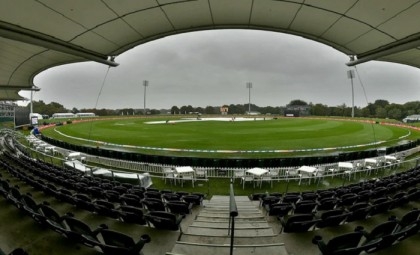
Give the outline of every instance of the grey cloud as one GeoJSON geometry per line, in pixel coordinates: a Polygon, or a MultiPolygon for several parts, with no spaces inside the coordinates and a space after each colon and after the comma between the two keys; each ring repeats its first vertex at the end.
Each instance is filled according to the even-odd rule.
{"type": "MultiPolygon", "coordinates": [[[[52,68],[35,77],[35,83],[42,91],[35,93],[34,100],[54,101],[61,103],[67,108],[123,108],[128,107],[143,108],[143,80],[148,80],[147,97],[147,108],[170,108],[174,105],[213,106],[232,103],[239,104],[248,102],[248,91],[245,87],[245,82],[252,82],[251,99],[252,103],[262,106],[282,106],[294,99],[301,99],[310,102],[330,105],[351,104],[351,86],[346,74],[348,57],[328,46],[295,36],[271,32],[239,30],[221,30],[189,33],[168,37],[141,45],[117,57],[120,66],[109,70],[107,78],[103,84],[108,67],[95,63],[81,63],[52,68]],[[98,94],[103,85],[102,94],[98,94]]],[[[362,107],[367,105],[366,97],[371,103],[377,99],[383,99],[397,103],[419,100],[420,84],[420,73],[418,69],[397,64],[370,62],[356,67],[366,92],[365,96],[358,76],[354,81],[355,104],[362,107]]],[[[21,93],[26,98],[29,94],[21,93]]]]}

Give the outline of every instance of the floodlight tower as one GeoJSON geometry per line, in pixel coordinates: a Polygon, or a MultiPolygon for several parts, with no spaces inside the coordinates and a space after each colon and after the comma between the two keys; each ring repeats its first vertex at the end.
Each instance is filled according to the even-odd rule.
{"type": "Polygon", "coordinates": [[[40,89],[40,88],[34,85],[30,90],[31,93],[30,98],[30,112],[32,115],[33,111],[33,93],[41,90],[40,89]]]}
{"type": "Polygon", "coordinates": [[[250,89],[249,90],[249,102],[248,113],[250,116],[251,112],[251,92],[252,84],[251,82],[247,82],[246,84],[246,88],[250,89]]]}
{"type": "Polygon", "coordinates": [[[354,118],[354,93],[353,78],[355,77],[354,70],[348,70],[347,73],[348,78],[351,80],[352,96],[352,110],[351,117],[354,118]]]}
{"type": "Polygon", "coordinates": [[[30,114],[34,113],[33,112],[33,90],[31,90],[30,99],[30,114]]]}
{"type": "Polygon", "coordinates": [[[149,84],[148,80],[144,80],[143,82],[144,90],[144,115],[146,115],[146,88],[147,88],[149,84]]]}

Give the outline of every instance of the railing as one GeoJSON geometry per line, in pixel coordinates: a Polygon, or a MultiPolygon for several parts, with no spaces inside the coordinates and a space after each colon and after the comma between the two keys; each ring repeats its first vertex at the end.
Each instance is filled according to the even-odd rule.
{"type": "MultiPolygon", "coordinates": [[[[115,169],[116,172],[122,172],[126,171],[134,173],[148,173],[152,176],[161,177],[163,178],[163,168],[175,168],[175,165],[139,162],[135,161],[123,160],[109,158],[89,155],[90,154],[80,153],[80,158],[82,158],[86,165],[99,165],[109,167],[115,169]]],[[[23,145],[16,139],[15,142],[16,146],[21,147],[21,150],[25,151],[29,154],[34,153],[38,154],[46,160],[59,160],[64,161],[63,157],[67,156],[71,151],[57,147],[55,152],[61,154],[61,158],[54,155],[53,151],[47,151],[31,146],[27,147],[23,145]]],[[[201,166],[194,168],[206,171],[206,177],[217,178],[238,178],[235,173],[240,172],[244,173],[248,169],[244,168],[218,168],[201,166]]],[[[279,166],[277,167],[270,167],[265,169],[278,172],[277,179],[290,181],[298,178],[288,176],[287,173],[291,170],[295,170],[299,167],[285,167],[279,166]]],[[[317,164],[311,166],[318,168],[332,168],[337,167],[337,163],[317,164]]],[[[403,152],[407,156],[420,152],[420,147],[416,147],[399,153],[400,156],[403,152]]],[[[397,167],[407,162],[402,160],[402,162],[394,163],[385,167],[397,167]]],[[[377,171],[385,168],[383,164],[367,171],[369,171],[377,171]]],[[[327,176],[343,175],[342,171],[337,171],[327,176]]],[[[355,164],[359,162],[363,162],[363,159],[351,161],[355,164]]],[[[305,175],[304,179],[311,178],[316,178],[316,176],[309,177],[305,175]]],[[[368,170],[366,169],[360,169],[362,170],[357,170],[357,172],[368,170]]],[[[375,158],[381,159],[381,156],[375,158]]]]}
{"type": "Polygon", "coordinates": [[[238,212],[235,198],[234,193],[233,183],[233,179],[231,179],[230,186],[230,191],[229,210],[229,220],[228,235],[232,236],[231,237],[230,250],[230,255],[232,255],[233,254],[234,240],[235,220],[235,216],[236,218],[238,216],[238,212]]]}

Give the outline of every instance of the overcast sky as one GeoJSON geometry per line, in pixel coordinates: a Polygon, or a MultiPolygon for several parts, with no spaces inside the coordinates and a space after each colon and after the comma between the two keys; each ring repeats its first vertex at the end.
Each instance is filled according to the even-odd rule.
{"type": "MultiPolygon", "coordinates": [[[[351,69],[344,64],[350,60],[347,56],[328,46],[296,36],[271,32],[243,30],[217,30],[189,33],[171,36],[141,45],[115,58],[120,66],[111,68],[106,76],[108,66],[92,62],[71,64],[49,69],[35,77],[35,85],[42,89],[34,94],[33,99],[37,101],[42,100],[46,103],[55,102],[62,103],[67,109],[100,108],[118,109],[129,108],[143,109],[144,93],[143,81],[148,79],[149,85],[146,91],[146,107],[156,109],[187,105],[195,107],[218,106],[225,104],[241,104],[248,103],[249,90],[245,87],[247,82],[252,82],[251,103],[260,106],[283,106],[295,99],[335,106],[345,104],[351,107],[351,83],[346,71],[351,69]]],[[[409,66],[379,62],[369,62],[358,66],[354,83],[355,106],[363,107],[377,99],[382,99],[401,104],[410,101],[420,101],[420,70],[409,66]]],[[[23,97],[30,98],[30,92],[20,92],[23,97]]],[[[20,104],[28,104],[27,100],[20,104]]]]}

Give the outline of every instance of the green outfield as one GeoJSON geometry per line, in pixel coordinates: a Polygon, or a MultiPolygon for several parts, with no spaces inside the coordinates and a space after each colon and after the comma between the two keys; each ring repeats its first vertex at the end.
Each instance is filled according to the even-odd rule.
{"type": "Polygon", "coordinates": [[[404,140],[416,139],[420,137],[419,132],[405,128],[382,125],[376,122],[308,118],[283,118],[273,119],[269,118],[231,119],[213,119],[209,120],[192,118],[189,120],[173,118],[169,119],[157,118],[114,118],[76,123],[48,128],[42,131],[46,136],[71,143],[98,147],[140,152],[151,154],[165,155],[234,157],[277,157],[301,154],[320,154],[341,151],[347,151],[364,150],[369,148],[394,145],[404,140]]]}

